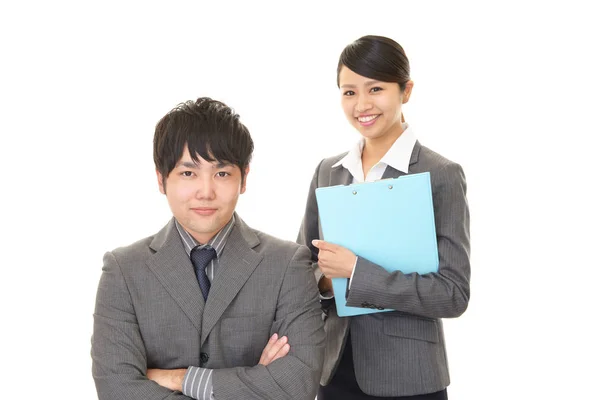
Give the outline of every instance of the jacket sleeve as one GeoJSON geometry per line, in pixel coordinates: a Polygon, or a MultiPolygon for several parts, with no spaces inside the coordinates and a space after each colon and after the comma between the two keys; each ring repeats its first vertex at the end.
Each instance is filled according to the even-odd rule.
{"type": "Polygon", "coordinates": [[[462,168],[457,163],[450,163],[432,172],[432,188],[439,259],[439,269],[437,273],[423,274],[404,274],[398,271],[391,272],[359,256],[347,301],[347,306],[362,307],[369,305],[381,308],[388,308],[403,312],[433,318],[445,318],[458,317],[466,310],[469,299],[470,262],[469,213],[466,196],[466,181],[462,168]]]}
{"type": "Polygon", "coordinates": [[[273,329],[281,336],[286,335],[291,348],[288,355],[274,361],[267,366],[242,367],[222,369],[215,369],[213,373],[213,391],[216,399],[275,399],[313,400],[316,395],[322,368],[324,344],[325,338],[318,299],[318,292],[312,271],[309,251],[303,246],[297,249],[287,268],[280,290],[273,329]]]}
{"type": "Polygon", "coordinates": [[[146,378],[147,366],[146,353],[129,291],[119,265],[113,253],[105,253],[103,270],[98,287],[95,310],[91,352],[92,360],[92,373],[95,382],[99,400],[129,399],[134,400],[176,400],[191,399],[178,392],[173,392],[146,378]]]}
{"type": "Polygon", "coordinates": [[[323,275],[317,263],[319,250],[311,243],[313,239],[319,239],[320,235],[319,233],[318,210],[315,191],[318,187],[318,179],[319,171],[323,162],[321,161],[316,169],[311,182],[307,198],[306,208],[297,239],[297,243],[307,246],[311,252],[312,266],[313,272],[317,283],[323,275]]]}

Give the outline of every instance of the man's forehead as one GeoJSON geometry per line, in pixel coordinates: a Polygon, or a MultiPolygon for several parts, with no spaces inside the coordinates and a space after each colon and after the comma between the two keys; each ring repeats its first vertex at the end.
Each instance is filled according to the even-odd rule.
{"type": "Polygon", "coordinates": [[[235,164],[225,161],[208,161],[201,158],[196,162],[190,158],[191,159],[182,159],[177,163],[177,167],[181,166],[191,168],[208,168],[206,167],[217,168],[231,167],[235,164]]]}
{"type": "Polygon", "coordinates": [[[207,167],[218,168],[231,167],[236,165],[232,162],[224,160],[217,160],[214,155],[208,152],[208,156],[214,159],[211,161],[207,160],[198,153],[195,154],[197,161],[194,160],[191,156],[189,150],[185,145],[181,158],[176,165],[176,167],[183,166],[189,168],[198,168],[207,167]]]}
{"type": "Polygon", "coordinates": [[[186,151],[182,157],[177,164],[177,166],[183,166],[191,168],[200,168],[204,167],[221,168],[231,166],[234,164],[228,161],[218,160],[208,161],[198,154],[196,154],[197,161],[193,160],[191,156],[186,151]]]}

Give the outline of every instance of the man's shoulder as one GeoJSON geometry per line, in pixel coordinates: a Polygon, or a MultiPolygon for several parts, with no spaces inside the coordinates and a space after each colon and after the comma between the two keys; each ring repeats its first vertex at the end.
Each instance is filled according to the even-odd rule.
{"type": "Polygon", "coordinates": [[[276,237],[272,235],[259,230],[253,229],[254,232],[260,240],[261,246],[271,251],[279,250],[286,251],[296,251],[303,246],[295,242],[276,237]]]}
{"type": "Polygon", "coordinates": [[[135,254],[140,253],[144,253],[150,247],[150,243],[154,240],[155,234],[147,237],[140,239],[130,244],[123,246],[118,247],[112,250],[111,252],[116,255],[123,256],[135,254]]]}
{"type": "Polygon", "coordinates": [[[257,249],[264,257],[271,258],[282,258],[288,261],[292,260],[295,256],[296,259],[304,257],[310,260],[310,252],[306,246],[299,244],[295,242],[279,238],[261,231],[251,228],[252,230],[260,240],[260,244],[257,249]]]}
{"type": "Polygon", "coordinates": [[[150,244],[154,238],[154,235],[139,240],[135,242],[125,246],[118,247],[107,253],[112,255],[117,263],[121,268],[125,268],[128,266],[134,266],[143,263],[154,253],[150,248],[150,244]]]}
{"type": "Polygon", "coordinates": [[[171,223],[169,223],[158,232],[154,234],[138,240],[130,244],[116,248],[109,252],[115,257],[120,264],[129,264],[143,261],[155,253],[155,251],[152,247],[160,246],[163,243],[155,243],[158,241],[163,242],[168,233],[171,223]]]}

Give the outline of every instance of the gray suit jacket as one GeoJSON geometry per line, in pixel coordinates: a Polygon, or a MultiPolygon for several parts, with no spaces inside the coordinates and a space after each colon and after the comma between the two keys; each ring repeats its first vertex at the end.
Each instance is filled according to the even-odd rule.
{"type": "Polygon", "coordinates": [[[156,235],[106,254],[97,295],[92,342],[93,374],[100,399],[148,400],[153,399],[189,399],[178,392],[172,392],[145,378],[147,368],[171,369],[198,366],[213,369],[213,386],[215,397],[221,399],[315,399],[323,360],[324,334],[316,284],[314,280],[309,249],[295,243],[283,241],[251,229],[236,215],[236,221],[222,254],[208,300],[205,304],[190,260],[185,251],[173,220],[156,235]],[[257,365],[263,349],[272,333],[288,336],[291,349],[289,354],[267,366],[257,365]]]}
{"type": "MultiPolygon", "coordinates": [[[[469,298],[470,263],[469,258],[469,214],[466,197],[466,181],[461,167],[416,142],[411,158],[408,173],[430,172],[431,178],[439,256],[439,272],[426,275],[391,273],[359,256],[346,304],[355,307],[377,307],[390,308],[396,311],[342,318],[337,316],[334,304],[329,308],[325,326],[327,336],[325,362],[320,384],[326,385],[331,379],[338,365],[348,332],[352,332],[351,336],[355,371],[358,384],[365,393],[375,396],[408,396],[439,391],[450,384],[441,318],[458,317],[466,310],[469,298]]],[[[351,183],[353,177],[342,165],[332,168],[346,153],[322,161],[317,168],[311,184],[305,214],[298,238],[299,243],[307,245],[312,251],[313,261],[317,261],[318,250],[310,244],[313,239],[322,238],[315,195],[315,188],[351,183]]],[[[405,174],[388,166],[382,178],[394,178],[405,174]]],[[[315,275],[318,279],[322,273],[314,263],[315,275]]]]}

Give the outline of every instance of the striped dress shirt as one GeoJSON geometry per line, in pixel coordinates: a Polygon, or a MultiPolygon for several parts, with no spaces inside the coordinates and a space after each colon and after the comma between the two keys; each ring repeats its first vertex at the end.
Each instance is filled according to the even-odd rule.
{"type": "MultiPolygon", "coordinates": [[[[187,396],[199,400],[214,400],[212,380],[212,369],[190,366],[185,374],[182,387],[182,393],[187,396]]],[[[201,246],[210,246],[214,248],[217,255],[206,268],[207,276],[212,284],[216,271],[218,268],[218,261],[222,253],[223,249],[235,222],[235,218],[233,215],[231,219],[208,243],[201,246]]],[[[192,249],[200,244],[183,228],[177,220],[174,221],[183,243],[187,255],[190,256],[192,249]]]]}

